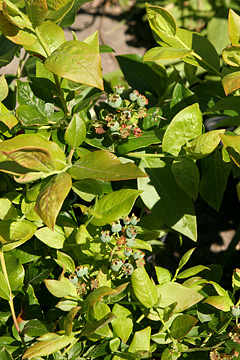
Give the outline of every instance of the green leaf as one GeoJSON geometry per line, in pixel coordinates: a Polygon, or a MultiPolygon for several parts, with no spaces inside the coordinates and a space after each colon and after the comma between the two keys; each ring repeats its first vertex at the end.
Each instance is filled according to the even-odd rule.
{"type": "Polygon", "coordinates": [[[9,199],[8,199],[2,198],[4,199],[0,199],[0,220],[16,220],[16,219],[18,216],[17,210],[14,207],[9,199]]]}
{"type": "Polygon", "coordinates": [[[218,145],[220,141],[220,134],[224,133],[226,131],[224,130],[214,130],[209,132],[208,132],[201,135],[195,138],[195,139],[188,143],[185,149],[187,153],[188,154],[195,159],[199,159],[204,157],[212,153],[218,145]]]}
{"type": "Polygon", "coordinates": [[[224,146],[229,154],[231,158],[239,168],[240,166],[240,144],[239,140],[240,136],[233,136],[220,134],[220,137],[222,141],[224,146]]]}
{"type": "Polygon", "coordinates": [[[159,307],[160,306],[164,308],[176,302],[177,302],[177,304],[174,310],[174,313],[176,313],[184,311],[184,310],[189,308],[197,303],[203,299],[204,297],[197,292],[191,289],[179,284],[175,282],[169,282],[159,285],[157,285],[158,295],[158,296],[162,297],[160,299],[159,307]]]}
{"type": "Polygon", "coordinates": [[[72,332],[73,322],[73,320],[75,316],[80,309],[81,307],[77,306],[79,307],[73,307],[68,313],[64,320],[64,326],[65,332],[67,336],[70,336],[72,332]]]}
{"type": "Polygon", "coordinates": [[[193,267],[192,267],[183,271],[177,275],[177,278],[182,279],[194,276],[200,272],[206,269],[209,270],[211,269],[207,267],[202,265],[198,265],[193,267]]]}
{"type": "Polygon", "coordinates": [[[122,144],[116,145],[116,149],[119,154],[123,155],[131,151],[141,148],[145,148],[150,145],[152,144],[156,144],[161,143],[163,135],[163,131],[161,130],[150,130],[148,131],[144,131],[141,135],[140,137],[136,137],[133,135],[129,137],[127,141],[122,144]]]}
{"type": "Polygon", "coordinates": [[[222,311],[227,312],[231,310],[231,308],[233,305],[229,298],[230,297],[224,296],[211,296],[202,302],[209,304],[218,309],[222,311]]]}
{"type": "Polygon", "coordinates": [[[0,142],[0,158],[0,162],[8,160],[8,159],[5,155],[1,154],[3,151],[8,152],[13,151],[20,148],[27,147],[31,144],[34,144],[34,147],[42,148],[49,152],[55,160],[55,170],[61,170],[66,164],[66,159],[64,154],[57,144],[51,141],[46,140],[40,136],[28,134],[23,134],[15,137],[11,139],[0,142]]]}
{"type": "Polygon", "coordinates": [[[4,347],[3,347],[0,352],[0,360],[13,360],[13,358],[10,352],[4,347]]]}
{"type": "Polygon", "coordinates": [[[130,179],[146,176],[140,169],[133,164],[129,163],[123,164],[116,156],[109,152],[103,151],[94,151],[84,156],[73,165],[68,171],[68,172],[73,178],[77,180],[89,178],[107,181],[121,180],[130,179]]]}
{"type": "MultiPolygon", "coordinates": [[[[16,221],[8,220],[0,220],[0,241],[4,244],[10,243],[12,242],[16,242],[20,240],[24,242],[31,238],[34,234],[37,228],[35,224],[24,219],[21,219],[16,221]]],[[[3,245],[6,246],[8,245],[3,245]]]]}
{"type": "Polygon", "coordinates": [[[126,343],[132,332],[133,326],[133,320],[131,312],[126,308],[117,303],[113,305],[112,313],[117,317],[112,321],[112,325],[114,332],[118,335],[116,336],[120,337],[123,342],[126,343]]]}
{"type": "Polygon", "coordinates": [[[61,209],[62,205],[70,190],[72,185],[72,183],[70,175],[64,172],[54,176],[41,191],[38,196],[35,207],[34,208],[36,212],[46,225],[53,231],[58,214],[61,209]]]}
{"type": "Polygon", "coordinates": [[[84,309],[88,309],[89,308],[101,300],[103,296],[109,295],[112,294],[116,295],[117,294],[115,289],[111,289],[110,287],[105,286],[101,286],[90,293],[87,297],[84,302],[84,309]]]}
{"type": "Polygon", "coordinates": [[[196,248],[191,248],[193,249],[188,250],[182,257],[180,260],[178,267],[178,270],[182,269],[182,268],[189,260],[192,254],[196,248]]]}
{"type": "Polygon", "coordinates": [[[9,2],[7,4],[3,1],[0,5],[0,31],[11,41],[15,43],[20,45],[24,45],[31,44],[36,41],[36,37],[31,28],[31,24],[28,20],[27,16],[26,16],[13,4],[9,2]],[[12,19],[8,12],[9,9],[13,16],[12,19]],[[8,8],[10,4],[10,9],[8,8]]]}
{"type": "Polygon", "coordinates": [[[72,190],[80,197],[86,201],[91,201],[94,199],[95,195],[101,195],[103,192],[103,190],[101,186],[96,180],[92,179],[85,179],[81,180],[74,182],[72,186],[72,190]]]}
{"type": "Polygon", "coordinates": [[[75,114],[74,115],[67,128],[65,132],[65,139],[68,145],[73,149],[75,149],[82,144],[86,137],[86,128],[84,120],[79,115],[75,114]]]}
{"type": "Polygon", "coordinates": [[[85,336],[87,337],[95,333],[100,329],[104,327],[110,322],[114,319],[115,319],[115,315],[114,314],[110,312],[100,320],[92,322],[93,323],[88,323],[83,330],[80,337],[85,336]]]}
{"type": "Polygon", "coordinates": [[[190,331],[196,324],[198,320],[190,315],[182,314],[178,316],[173,320],[173,321],[170,328],[170,336],[178,340],[186,336],[190,331]]]}
{"type": "Polygon", "coordinates": [[[18,121],[17,119],[13,114],[9,113],[3,113],[5,114],[0,114],[0,121],[4,123],[9,129],[10,131],[17,123],[18,125],[18,121]]]}
{"type": "Polygon", "coordinates": [[[169,270],[166,269],[162,267],[156,266],[155,265],[155,270],[157,278],[159,284],[164,284],[162,283],[170,282],[172,278],[172,275],[169,270]]]}
{"type": "Polygon", "coordinates": [[[54,229],[53,231],[46,227],[41,228],[36,231],[35,236],[41,241],[50,247],[55,249],[59,249],[63,248],[64,243],[66,238],[65,239],[65,235],[63,231],[59,226],[55,225],[54,229]]]}
{"type": "Polygon", "coordinates": [[[140,168],[146,172],[149,176],[149,178],[138,179],[138,188],[144,192],[141,195],[142,199],[147,207],[163,220],[168,226],[181,233],[187,236],[195,242],[197,238],[196,220],[194,208],[190,197],[178,187],[171,170],[171,165],[164,162],[157,158],[143,158],[140,163],[140,168]]]}
{"type": "Polygon", "coordinates": [[[178,49],[170,48],[154,47],[147,51],[144,56],[143,61],[151,61],[168,60],[172,60],[182,58],[191,54],[194,51],[191,49],[178,49]]]}
{"type": "Polygon", "coordinates": [[[174,155],[178,155],[180,151],[182,146],[188,141],[194,138],[202,133],[202,117],[201,112],[198,104],[194,104],[189,106],[178,113],[173,119],[169,125],[164,135],[162,144],[162,148],[164,152],[170,153],[174,155]]]}
{"type": "Polygon", "coordinates": [[[0,274],[0,298],[2,298],[9,301],[10,299],[10,292],[8,284],[4,275],[1,271],[0,274]]]}
{"type": "Polygon", "coordinates": [[[48,10],[47,1],[45,0],[25,0],[25,4],[27,13],[34,28],[42,24],[47,14],[48,10]]]}
{"type": "Polygon", "coordinates": [[[33,320],[29,320],[24,326],[22,333],[27,335],[31,337],[38,337],[43,335],[49,333],[48,325],[45,323],[36,319],[31,319],[33,320]]]}
{"type": "Polygon", "coordinates": [[[5,78],[5,75],[1,75],[0,78],[0,102],[2,102],[8,95],[8,90],[9,92],[8,85],[8,84],[5,78]]]}
{"type": "Polygon", "coordinates": [[[218,211],[221,204],[222,200],[227,184],[228,178],[232,165],[230,162],[224,162],[222,159],[222,153],[219,151],[215,151],[207,157],[201,160],[201,179],[199,189],[200,194],[205,201],[216,210],[218,211]]]}
{"type": "Polygon", "coordinates": [[[78,41],[74,40],[75,41],[69,41],[63,44],[53,52],[51,56],[47,58],[44,64],[45,68],[54,74],[73,81],[79,83],[99,88],[99,89],[103,90],[103,82],[101,72],[101,64],[99,52],[97,51],[91,46],[83,42],[78,41]]]}
{"type": "Polygon", "coordinates": [[[132,352],[143,351],[150,351],[150,342],[151,332],[151,328],[149,325],[148,327],[136,332],[135,333],[132,341],[129,347],[128,351],[134,353],[132,352]]]}
{"type": "MultiPolygon", "coordinates": [[[[37,31],[39,32],[40,36],[42,36],[49,49],[51,53],[64,43],[66,42],[64,32],[62,28],[56,24],[55,25],[52,21],[46,20],[48,21],[44,21],[41,25],[37,27],[37,31]]],[[[42,55],[43,57],[47,57],[48,56],[38,40],[36,40],[33,44],[24,46],[25,50],[31,54],[37,54],[35,53],[42,55]]],[[[50,74],[49,76],[49,80],[53,80],[50,76],[51,75],[53,74],[49,73],[50,74]]],[[[38,72],[36,72],[36,76],[39,76],[38,72]]],[[[39,65],[37,65],[37,70],[39,67],[39,65]]],[[[46,68],[44,72],[47,72],[46,68]]]]}
{"type": "Polygon", "coordinates": [[[7,65],[11,62],[14,57],[15,54],[19,47],[19,46],[15,44],[11,41],[7,39],[4,35],[1,35],[0,38],[0,51],[1,55],[0,60],[0,68],[7,65]]]}
{"type": "Polygon", "coordinates": [[[47,4],[50,10],[54,10],[56,11],[63,7],[71,1],[69,0],[47,0],[47,4]]]}
{"type": "Polygon", "coordinates": [[[172,171],[174,175],[176,181],[179,187],[187,194],[195,200],[197,199],[198,193],[199,175],[199,171],[197,166],[195,162],[190,159],[186,158],[180,158],[172,162],[172,171]]]}
{"type": "Polygon", "coordinates": [[[215,112],[217,111],[232,110],[238,112],[236,113],[240,113],[240,109],[239,96],[228,96],[230,97],[223,98],[219,101],[213,106],[208,109],[207,113],[215,112]]]}
{"type": "MultiPolygon", "coordinates": [[[[214,16],[210,19],[208,20],[207,25],[207,37],[208,39],[213,45],[217,51],[217,52],[220,56],[223,48],[229,45],[228,28],[228,22],[226,18],[221,16],[218,12],[218,16],[214,16]]],[[[223,13],[225,16],[225,11],[223,13]]]]}
{"type": "Polygon", "coordinates": [[[144,306],[148,308],[152,308],[157,302],[158,298],[158,294],[156,286],[153,282],[149,277],[145,269],[146,268],[142,268],[138,267],[140,268],[135,269],[131,276],[131,279],[133,290],[135,294],[138,299],[144,306]]]}
{"type": "Polygon", "coordinates": [[[165,91],[166,87],[166,76],[164,77],[159,75],[151,68],[151,64],[143,63],[142,57],[138,55],[133,54],[127,55],[116,56],[117,60],[126,80],[130,86],[134,89],[138,89],[139,92],[143,93],[147,91],[151,92],[154,96],[158,98],[158,97],[163,95],[165,91]]]}
{"type": "Polygon", "coordinates": [[[53,157],[49,151],[43,148],[36,147],[32,146],[27,146],[29,147],[24,147],[16,149],[9,151],[2,151],[2,154],[6,156],[8,158],[16,162],[20,165],[22,166],[30,169],[36,171],[50,172],[55,169],[55,161],[53,157]]]}
{"type": "Polygon", "coordinates": [[[240,47],[238,46],[230,46],[226,48],[225,48],[222,53],[222,57],[225,62],[229,65],[231,66],[238,67],[240,66],[240,47]]]}
{"type": "Polygon", "coordinates": [[[222,82],[225,94],[226,94],[226,96],[232,92],[240,88],[240,72],[238,71],[226,75],[222,80],[222,82]]]}
{"type": "Polygon", "coordinates": [[[231,41],[232,45],[239,45],[240,43],[240,18],[238,14],[236,13],[231,9],[229,9],[228,24],[228,34],[231,41]]]}
{"type": "Polygon", "coordinates": [[[219,69],[219,57],[213,45],[203,36],[197,33],[178,28],[174,18],[167,10],[162,7],[149,5],[147,3],[146,7],[148,19],[151,28],[155,39],[160,45],[166,48],[181,49],[185,48],[185,49],[190,51],[194,50],[195,52],[183,58],[183,60],[193,65],[201,67],[209,71],[213,71],[212,68],[219,69]]]}
{"type": "Polygon", "coordinates": [[[63,277],[59,280],[54,280],[50,279],[44,280],[44,282],[47,288],[52,295],[59,298],[66,297],[70,296],[76,298],[77,296],[77,292],[75,287],[67,278],[63,277]]]}
{"type": "MultiPolygon", "coordinates": [[[[57,263],[61,266],[64,266],[66,270],[70,272],[70,273],[74,273],[75,271],[75,264],[71,257],[68,255],[59,251],[57,251],[57,263]],[[60,264],[61,262],[61,265],[60,264]]],[[[56,262],[56,259],[55,260],[56,262]]]]}
{"type": "Polygon", "coordinates": [[[65,347],[69,344],[74,341],[74,335],[67,336],[63,335],[53,334],[51,340],[41,341],[34,345],[29,348],[24,354],[22,358],[24,359],[28,358],[46,356],[54,353],[60,350],[65,347]]]}
{"type": "Polygon", "coordinates": [[[97,226],[102,226],[113,222],[114,221],[118,220],[122,217],[128,215],[132,208],[136,199],[141,193],[141,191],[132,189],[124,189],[115,191],[106,195],[99,200],[95,209],[94,209],[96,213],[102,216],[101,218],[93,218],[90,223],[97,226]]]}

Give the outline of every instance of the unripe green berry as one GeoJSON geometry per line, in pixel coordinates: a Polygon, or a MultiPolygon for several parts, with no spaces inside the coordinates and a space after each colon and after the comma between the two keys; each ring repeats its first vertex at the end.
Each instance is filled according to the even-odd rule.
{"type": "Polygon", "coordinates": [[[123,264],[122,260],[121,260],[117,258],[115,259],[113,259],[111,265],[111,269],[116,272],[118,272],[122,266],[123,264]]]}
{"type": "Polygon", "coordinates": [[[77,266],[75,271],[77,275],[77,277],[82,277],[88,274],[88,267],[84,266],[77,266]]]}
{"type": "Polygon", "coordinates": [[[125,263],[125,265],[124,263],[122,267],[123,273],[127,276],[128,276],[132,274],[134,270],[133,265],[129,263],[125,263]]]}
{"type": "Polygon", "coordinates": [[[130,238],[128,239],[127,237],[126,242],[126,246],[128,247],[132,247],[135,243],[135,238],[130,238]]]}
{"type": "Polygon", "coordinates": [[[78,278],[76,274],[74,273],[73,273],[69,275],[69,279],[72,284],[75,285],[78,283],[78,278]]]}
{"type": "Polygon", "coordinates": [[[145,254],[145,253],[140,250],[137,249],[133,254],[134,261],[135,260],[144,258],[145,254]]]}
{"type": "Polygon", "coordinates": [[[135,90],[131,93],[130,93],[129,97],[131,101],[136,101],[138,99],[139,93],[137,90],[135,90]]]}
{"type": "Polygon", "coordinates": [[[232,309],[232,315],[236,317],[239,317],[240,315],[240,310],[239,306],[233,306],[232,309]]]}
{"type": "Polygon", "coordinates": [[[128,226],[126,229],[126,235],[130,238],[135,238],[137,234],[137,230],[133,227],[135,226],[128,226]]]}
{"type": "Polygon", "coordinates": [[[120,94],[122,94],[125,88],[124,86],[115,86],[114,85],[115,93],[120,94]]]}
{"type": "Polygon", "coordinates": [[[113,233],[117,233],[121,231],[122,230],[122,226],[120,222],[121,221],[116,221],[118,222],[113,222],[111,226],[111,230],[113,233]]]}
{"type": "Polygon", "coordinates": [[[110,94],[109,96],[108,103],[111,107],[116,108],[120,107],[122,102],[122,100],[120,96],[121,95],[119,95],[115,93],[114,94],[110,94]]]}
{"type": "Polygon", "coordinates": [[[138,223],[140,219],[135,216],[135,214],[132,214],[131,220],[131,224],[135,226],[136,224],[137,226],[137,222],[138,223]]]}
{"type": "Polygon", "coordinates": [[[110,232],[109,230],[105,230],[107,231],[103,231],[102,230],[100,239],[103,243],[107,243],[110,242],[111,239],[110,232]]]}
{"type": "Polygon", "coordinates": [[[128,257],[132,255],[133,249],[132,251],[131,247],[126,247],[124,250],[124,255],[128,257]]]}

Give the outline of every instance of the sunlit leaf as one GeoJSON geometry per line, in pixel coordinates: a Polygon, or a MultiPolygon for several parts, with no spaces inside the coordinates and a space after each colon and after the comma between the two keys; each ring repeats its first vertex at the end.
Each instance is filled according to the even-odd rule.
{"type": "Polygon", "coordinates": [[[71,176],[64,172],[54,176],[41,191],[38,196],[35,207],[34,209],[39,216],[48,227],[53,230],[58,214],[61,209],[62,205],[70,190],[72,185],[71,176]]]}

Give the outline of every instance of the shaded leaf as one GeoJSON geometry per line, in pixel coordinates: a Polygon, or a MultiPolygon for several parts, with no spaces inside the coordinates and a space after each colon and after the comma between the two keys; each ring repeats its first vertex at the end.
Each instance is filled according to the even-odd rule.
{"type": "Polygon", "coordinates": [[[79,305],[78,307],[73,307],[68,313],[64,320],[64,329],[67,336],[69,336],[71,334],[73,325],[73,320],[75,316],[80,309],[79,305]]]}
{"type": "Polygon", "coordinates": [[[140,137],[136,137],[133,135],[128,138],[127,142],[125,142],[116,146],[116,149],[119,154],[125,154],[129,152],[140,148],[144,148],[152,144],[156,144],[161,143],[163,135],[163,131],[161,130],[151,130],[147,131],[144,131],[141,135],[140,137]]]}
{"type": "Polygon", "coordinates": [[[221,204],[222,200],[227,184],[228,178],[232,165],[230,162],[224,162],[222,158],[222,153],[219,151],[215,151],[207,157],[201,160],[201,179],[199,189],[200,194],[205,201],[216,210],[218,211],[221,204]]]}
{"type": "Polygon", "coordinates": [[[89,308],[102,299],[102,297],[108,295],[112,294],[116,295],[117,294],[115,289],[111,289],[110,287],[105,286],[101,286],[90,293],[87,297],[84,302],[84,309],[88,309],[89,308]]]}
{"type": "Polygon", "coordinates": [[[230,301],[229,297],[223,296],[211,296],[202,302],[209,304],[218,309],[222,311],[226,312],[230,311],[232,306],[232,302],[230,301]]]}
{"type": "Polygon", "coordinates": [[[231,158],[239,168],[240,166],[240,144],[239,140],[240,136],[233,136],[220,134],[220,137],[222,141],[224,146],[229,154],[231,158]]]}
{"type": "Polygon", "coordinates": [[[171,165],[164,162],[157,158],[143,158],[140,163],[140,168],[146,172],[149,176],[149,178],[138,179],[138,188],[143,191],[141,196],[146,206],[158,216],[169,226],[175,230],[187,236],[195,242],[197,238],[196,220],[194,208],[190,197],[180,189],[175,180],[171,170],[171,165]]]}
{"type": "Polygon", "coordinates": [[[178,340],[186,336],[190,331],[196,324],[198,320],[192,316],[184,314],[180,314],[182,315],[177,316],[173,321],[170,328],[170,336],[178,340]]]}
{"type": "Polygon", "coordinates": [[[197,200],[196,199],[198,195],[199,173],[198,168],[195,162],[190,159],[186,158],[180,158],[172,162],[172,171],[174,175],[176,181],[179,187],[187,194],[195,200],[197,200]]]}
{"type": "Polygon", "coordinates": [[[98,330],[105,326],[114,319],[115,319],[115,315],[114,314],[110,312],[100,320],[92,322],[93,323],[88,323],[83,330],[81,334],[81,337],[84,336],[88,337],[89,335],[93,334],[98,330]]]}

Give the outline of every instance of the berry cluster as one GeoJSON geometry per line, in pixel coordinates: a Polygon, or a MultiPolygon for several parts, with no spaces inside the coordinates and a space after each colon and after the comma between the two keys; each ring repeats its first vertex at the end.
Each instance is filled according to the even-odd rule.
{"type": "Polygon", "coordinates": [[[117,140],[126,139],[132,134],[136,137],[140,137],[142,132],[138,125],[139,119],[144,118],[147,114],[147,110],[145,107],[148,103],[148,99],[144,95],[140,94],[136,89],[129,95],[130,102],[129,100],[123,100],[121,96],[125,88],[120,86],[115,86],[114,88],[115,92],[108,95],[108,103],[112,108],[117,109],[114,113],[110,113],[106,110],[103,110],[100,115],[100,120],[94,124],[95,128],[95,132],[101,134],[106,132],[111,138],[117,140]]]}
{"type": "Polygon", "coordinates": [[[210,352],[210,356],[209,354],[211,360],[227,360],[238,359],[239,355],[238,351],[233,350],[232,353],[233,354],[221,354],[216,350],[210,352]]]}
{"type": "Polygon", "coordinates": [[[133,213],[131,217],[127,216],[122,219],[122,223],[119,221],[111,223],[111,230],[103,230],[101,233],[100,239],[104,244],[108,244],[110,247],[110,258],[109,256],[111,270],[118,275],[123,275],[128,276],[132,274],[134,270],[134,266],[143,267],[145,264],[144,256],[145,256],[144,252],[138,249],[133,249],[136,242],[137,230],[135,227],[139,220],[133,213]]]}
{"type": "Polygon", "coordinates": [[[89,269],[87,266],[83,266],[79,265],[80,266],[77,266],[74,273],[70,274],[68,278],[72,284],[76,287],[78,295],[80,296],[84,296],[87,292],[89,289],[93,290],[93,289],[98,287],[99,285],[98,279],[94,279],[88,275],[89,269]]]}

